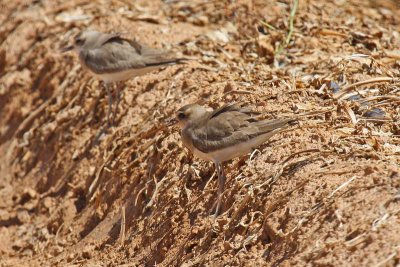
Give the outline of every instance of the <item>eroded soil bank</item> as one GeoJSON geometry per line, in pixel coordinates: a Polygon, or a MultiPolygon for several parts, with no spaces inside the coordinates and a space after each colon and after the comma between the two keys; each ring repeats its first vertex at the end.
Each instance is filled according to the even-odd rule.
{"type": "Polygon", "coordinates": [[[7,266],[353,266],[394,266],[400,263],[399,177],[400,138],[399,111],[399,7],[396,1],[301,1],[294,14],[292,1],[129,1],[125,0],[22,1],[1,2],[0,28],[0,266],[7,266]],[[213,164],[195,158],[183,147],[177,128],[161,130],[157,128],[182,105],[199,101],[214,108],[233,101],[244,101],[268,117],[285,116],[301,116],[300,124],[275,136],[251,155],[226,163],[227,182],[223,202],[223,213],[215,222],[209,214],[216,199],[216,182],[213,164]],[[114,127],[106,131],[107,98],[101,84],[82,68],[73,54],[62,54],[58,51],[74,34],[89,27],[106,32],[123,32],[150,46],[172,49],[197,59],[183,65],[174,66],[126,82],[114,127]],[[125,209],[125,235],[121,236],[121,213],[125,209]]]}

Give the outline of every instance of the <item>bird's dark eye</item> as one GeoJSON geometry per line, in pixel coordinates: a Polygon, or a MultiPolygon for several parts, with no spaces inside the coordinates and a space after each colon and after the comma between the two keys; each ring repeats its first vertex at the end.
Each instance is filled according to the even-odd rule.
{"type": "Polygon", "coordinates": [[[186,117],[186,115],[184,113],[180,112],[178,114],[178,119],[181,120],[185,119],[186,117]]]}
{"type": "Polygon", "coordinates": [[[75,39],[75,44],[78,45],[82,45],[84,42],[84,40],[80,38],[76,38],[78,39],[75,39]]]}

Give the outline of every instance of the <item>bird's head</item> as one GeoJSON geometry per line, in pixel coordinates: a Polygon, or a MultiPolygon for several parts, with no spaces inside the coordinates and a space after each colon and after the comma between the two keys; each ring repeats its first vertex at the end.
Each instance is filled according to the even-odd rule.
{"type": "Polygon", "coordinates": [[[83,31],[76,35],[73,40],[73,44],[62,49],[63,50],[60,51],[65,52],[73,50],[80,51],[81,49],[88,48],[94,48],[98,43],[102,34],[102,33],[96,31],[88,30],[87,31],[83,31]]]}
{"type": "Polygon", "coordinates": [[[182,128],[188,124],[186,123],[189,123],[200,118],[209,112],[204,107],[197,104],[189,104],[180,108],[177,112],[176,118],[178,125],[182,128]]]}

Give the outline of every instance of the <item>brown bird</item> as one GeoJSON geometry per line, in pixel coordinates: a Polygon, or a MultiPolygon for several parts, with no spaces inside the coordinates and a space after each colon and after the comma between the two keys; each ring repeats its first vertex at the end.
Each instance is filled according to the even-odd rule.
{"type": "MultiPolygon", "coordinates": [[[[99,79],[103,81],[108,95],[108,102],[109,108],[107,118],[109,124],[112,105],[112,98],[109,86],[112,83],[128,80],[134,77],[143,75],[164,66],[180,63],[186,59],[178,58],[170,52],[160,49],[150,48],[143,45],[134,40],[131,40],[121,37],[121,33],[115,33],[109,34],[96,31],[84,31],[75,36],[73,45],[63,48],[62,52],[74,50],[78,53],[81,65],[99,79]]],[[[114,116],[118,106],[119,100],[119,91],[117,91],[117,102],[115,107],[114,116]]]]}
{"type": "Polygon", "coordinates": [[[241,104],[234,103],[225,105],[213,111],[209,111],[205,108],[197,104],[191,104],[184,106],[178,110],[177,115],[178,124],[181,128],[181,135],[183,143],[188,149],[198,157],[205,160],[214,162],[218,176],[218,197],[215,215],[218,215],[221,203],[222,194],[224,190],[225,176],[223,166],[223,162],[247,154],[269,139],[274,134],[287,127],[296,120],[288,118],[266,120],[258,120],[255,116],[261,114],[241,106],[241,104]]]}

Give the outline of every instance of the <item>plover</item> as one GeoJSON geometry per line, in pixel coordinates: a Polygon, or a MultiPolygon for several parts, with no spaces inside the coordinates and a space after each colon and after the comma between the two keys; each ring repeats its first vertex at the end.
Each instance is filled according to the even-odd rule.
{"type": "Polygon", "coordinates": [[[218,176],[218,197],[215,215],[218,215],[220,209],[222,194],[224,190],[225,178],[223,163],[236,157],[243,156],[259,146],[270,138],[274,134],[287,127],[296,121],[295,119],[287,118],[267,120],[259,120],[256,116],[261,114],[243,106],[240,104],[235,103],[225,105],[213,111],[209,111],[204,107],[197,104],[191,104],[184,106],[177,111],[177,119],[178,123],[181,128],[181,135],[183,143],[191,152],[201,159],[214,162],[218,176]]]}
{"type": "MultiPolygon", "coordinates": [[[[74,40],[72,45],[62,49],[62,52],[74,50],[78,53],[80,62],[84,68],[88,70],[98,78],[103,81],[108,95],[108,104],[109,108],[107,118],[108,123],[110,124],[110,117],[112,106],[112,98],[110,90],[110,84],[115,82],[124,81],[134,77],[143,75],[164,66],[179,63],[187,59],[177,57],[170,52],[160,49],[150,48],[134,40],[123,38],[120,33],[104,33],[90,30],[82,32],[75,36],[74,40]]],[[[119,102],[119,89],[117,92],[117,101],[114,112],[113,121],[119,102]]]]}

